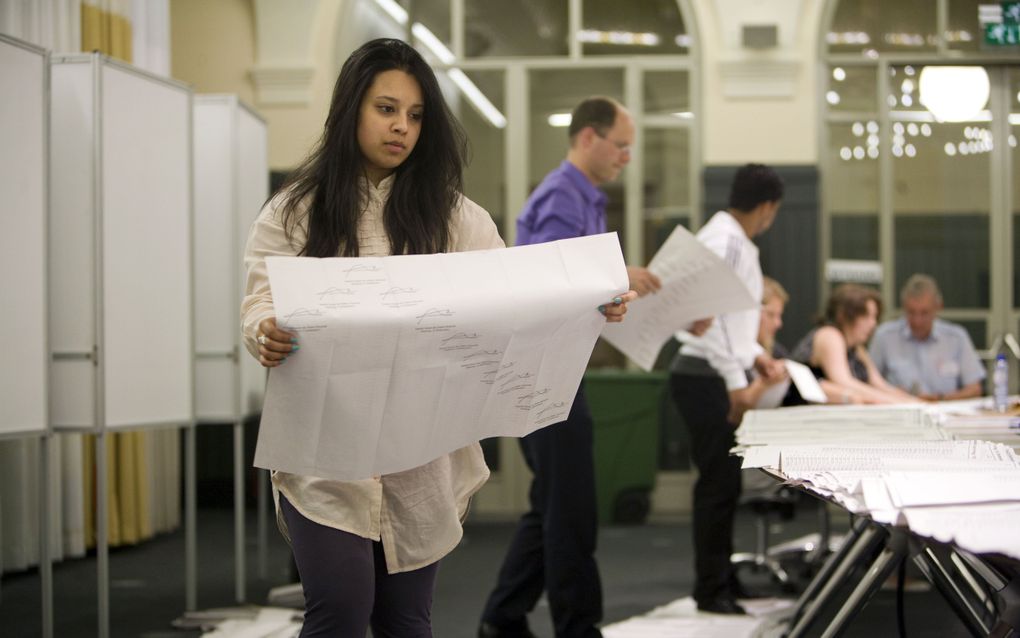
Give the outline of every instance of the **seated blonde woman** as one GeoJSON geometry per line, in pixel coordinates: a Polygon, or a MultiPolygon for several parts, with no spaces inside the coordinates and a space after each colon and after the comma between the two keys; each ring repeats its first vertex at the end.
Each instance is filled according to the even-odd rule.
{"type": "Polygon", "coordinates": [[[842,284],[832,292],[822,322],[804,337],[794,349],[792,358],[809,366],[821,382],[822,387],[831,403],[883,404],[917,402],[916,398],[886,382],[870,358],[866,345],[876,326],[882,303],[876,290],[853,284],[842,284]]]}
{"type": "MultiPolygon", "coordinates": [[[[766,276],[763,280],[762,304],[757,342],[776,360],[787,358],[786,349],[775,341],[776,334],[783,324],[782,319],[785,306],[789,299],[789,294],[778,281],[766,276]]],[[[784,369],[782,373],[767,379],[753,372],[748,386],[731,406],[731,422],[739,423],[744,411],[758,406],[765,392],[778,383],[785,381],[788,377],[784,369]]]]}
{"type": "Polygon", "coordinates": [[[787,358],[788,354],[787,349],[776,341],[776,335],[783,325],[783,315],[785,307],[789,300],[789,295],[782,285],[773,278],[767,276],[763,277],[763,286],[762,305],[758,337],[759,344],[776,359],[787,358]]]}

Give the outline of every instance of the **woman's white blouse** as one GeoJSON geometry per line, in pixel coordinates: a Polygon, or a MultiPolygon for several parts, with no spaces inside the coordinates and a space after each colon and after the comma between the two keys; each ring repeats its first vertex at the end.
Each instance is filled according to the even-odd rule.
{"type": "MultiPolygon", "coordinates": [[[[382,541],[389,574],[421,568],[442,558],[458,544],[462,536],[461,522],[466,514],[470,498],[490,476],[479,445],[475,443],[410,470],[364,480],[345,482],[273,471],[274,497],[282,493],[299,512],[312,521],[366,538],[382,541]]],[[[244,261],[246,269],[246,293],[241,309],[243,338],[248,349],[257,358],[256,332],[260,321],[275,315],[265,264],[266,256],[294,256],[305,242],[306,225],[300,222],[295,229],[292,243],[287,239],[279,213],[280,198],[274,198],[263,209],[250,230],[244,261]]],[[[498,248],[505,246],[488,213],[466,197],[462,197],[451,221],[451,252],[498,248]]],[[[394,179],[391,175],[376,186],[365,180],[365,208],[359,220],[358,234],[360,256],[384,256],[391,253],[381,216],[394,179]]],[[[285,535],[286,529],[280,516],[277,498],[277,518],[285,535]]]]}

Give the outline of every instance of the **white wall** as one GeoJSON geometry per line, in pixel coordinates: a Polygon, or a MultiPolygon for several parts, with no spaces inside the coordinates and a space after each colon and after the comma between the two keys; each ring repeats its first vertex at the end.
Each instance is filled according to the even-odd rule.
{"type": "Polygon", "coordinates": [[[751,161],[779,164],[813,164],[817,162],[817,137],[818,119],[816,65],[819,25],[826,2],[819,0],[692,0],[700,32],[703,90],[704,164],[740,164],[751,161]],[[746,25],[774,24],[778,26],[778,47],[766,50],[746,49],[741,44],[742,26],[746,25]]]}

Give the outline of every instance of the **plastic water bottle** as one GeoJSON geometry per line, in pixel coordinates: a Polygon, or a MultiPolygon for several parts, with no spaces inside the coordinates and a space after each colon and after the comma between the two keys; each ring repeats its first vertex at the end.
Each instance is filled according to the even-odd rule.
{"type": "Polygon", "coordinates": [[[996,359],[993,374],[993,398],[996,411],[1001,412],[1006,412],[1008,405],[1008,363],[1005,354],[999,354],[996,359]]]}

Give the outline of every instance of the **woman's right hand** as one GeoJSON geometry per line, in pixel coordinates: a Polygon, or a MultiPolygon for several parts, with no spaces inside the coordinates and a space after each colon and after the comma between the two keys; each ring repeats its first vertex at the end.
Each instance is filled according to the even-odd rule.
{"type": "Polygon", "coordinates": [[[606,317],[606,321],[611,323],[623,321],[623,317],[627,310],[627,304],[632,301],[638,298],[638,293],[632,289],[612,299],[611,303],[599,306],[598,311],[606,317]]]}
{"type": "Polygon", "coordinates": [[[259,324],[256,337],[258,343],[259,363],[265,367],[269,368],[278,366],[284,362],[290,354],[298,350],[300,346],[297,343],[297,339],[295,334],[277,327],[276,318],[272,317],[262,320],[259,324]]]}

